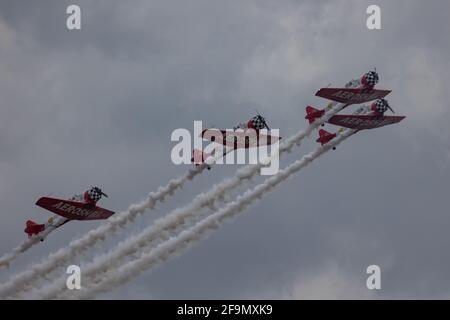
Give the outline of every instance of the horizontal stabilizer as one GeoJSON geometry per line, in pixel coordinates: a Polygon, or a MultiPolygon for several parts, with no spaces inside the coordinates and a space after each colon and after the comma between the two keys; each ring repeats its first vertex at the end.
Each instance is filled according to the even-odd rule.
{"type": "Polygon", "coordinates": [[[324,137],[326,136],[333,135],[327,131],[323,129],[320,129],[319,131],[319,135],[320,137],[324,137]]]}
{"type": "Polygon", "coordinates": [[[320,110],[315,108],[311,106],[307,106],[306,109],[306,114],[305,119],[307,119],[311,125],[316,119],[321,117],[325,114],[325,110],[324,109],[320,110]]]}
{"type": "Polygon", "coordinates": [[[36,235],[45,230],[45,224],[38,224],[35,222],[31,220],[27,220],[29,221],[26,221],[26,227],[24,230],[24,232],[28,234],[28,237],[33,237],[31,236],[36,235]]]}
{"type": "Polygon", "coordinates": [[[335,133],[330,133],[323,129],[320,129],[319,132],[319,138],[315,141],[322,144],[323,145],[327,143],[331,140],[337,136],[337,134],[335,133]]]}

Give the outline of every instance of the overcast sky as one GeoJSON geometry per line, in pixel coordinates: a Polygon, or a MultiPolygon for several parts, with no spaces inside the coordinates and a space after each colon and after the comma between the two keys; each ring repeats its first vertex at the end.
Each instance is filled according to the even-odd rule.
{"type": "MultiPolygon", "coordinates": [[[[46,221],[50,214],[33,204],[42,195],[69,197],[93,185],[101,186],[109,196],[101,205],[119,212],[187,169],[172,164],[170,134],[176,128],[192,129],[194,119],[209,125],[228,128],[251,117],[257,108],[285,138],[306,127],[303,108],[307,105],[324,106],[327,101],[313,96],[316,90],[331,83],[336,87],[376,66],[380,74],[379,88],[393,90],[388,99],[397,114],[408,116],[401,124],[359,133],[305,169],[189,251],[179,257],[100,298],[373,298],[450,298],[449,210],[450,148],[448,75],[450,71],[450,4],[447,0],[419,1],[215,1],[207,0],[183,1],[69,1],[0,1],[0,253],[6,252],[27,238],[23,231],[25,220],[46,221]],[[382,289],[376,292],[366,289],[366,268],[373,263],[382,267],[382,289]],[[66,8],[70,4],[80,4],[82,15],[82,30],[66,30],[66,8]],[[380,4],[382,30],[366,29],[367,5],[380,4]]],[[[112,248],[117,242],[179,206],[236,170],[236,166],[217,166],[189,184],[158,209],[139,218],[137,223],[95,250],[93,254],[112,248]]],[[[18,259],[8,271],[0,271],[0,282],[96,226],[99,222],[72,222],[18,259]]],[[[282,167],[316,147],[313,138],[282,159],[282,167]]],[[[247,185],[232,195],[246,191],[247,185]]]]}

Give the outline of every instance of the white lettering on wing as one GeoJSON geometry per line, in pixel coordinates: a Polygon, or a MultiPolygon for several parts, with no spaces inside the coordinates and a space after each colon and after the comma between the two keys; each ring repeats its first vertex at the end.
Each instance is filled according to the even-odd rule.
{"type": "Polygon", "coordinates": [[[101,217],[102,213],[101,211],[95,210],[81,209],[83,208],[76,207],[67,203],[61,202],[55,203],[52,207],[64,212],[67,213],[77,216],[84,217],[90,216],[96,218],[101,217]]]}

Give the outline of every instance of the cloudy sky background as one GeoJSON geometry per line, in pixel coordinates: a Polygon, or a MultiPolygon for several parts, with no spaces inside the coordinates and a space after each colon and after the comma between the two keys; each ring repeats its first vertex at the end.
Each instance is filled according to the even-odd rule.
{"type": "MultiPolygon", "coordinates": [[[[33,204],[39,196],[50,194],[66,198],[93,185],[101,186],[110,197],[102,205],[119,212],[187,169],[170,162],[170,133],[177,128],[193,128],[193,120],[203,120],[205,124],[230,127],[251,117],[256,107],[285,138],[306,127],[303,108],[307,105],[324,106],[325,100],[313,96],[317,89],[330,83],[340,85],[376,66],[381,78],[379,87],[394,90],[387,98],[398,114],[408,116],[401,124],[358,134],[296,175],[244,213],[180,257],[100,298],[450,298],[450,253],[448,196],[450,173],[450,122],[448,85],[450,41],[450,3],[444,0],[422,1],[189,1],[43,1],[1,1],[0,9],[0,252],[7,252],[27,237],[23,232],[25,220],[45,221],[49,214],[33,204]],[[80,4],[82,12],[82,31],[68,31],[65,26],[67,5],[80,4]],[[374,293],[366,289],[366,268],[375,263],[382,269],[382,289],[374,293]],[[382,9],[382,30],[371,31],[366,28],[366,7],[377,3],[382,9]]],[[[92,252],[101,252],[192,198],[235,171],[234,166],[219,166],[195,180],[155,211],[142,216],[135,225],[92,252]]],[[[0,282],[96,226],[98,222],[72,222],[18,259],[8,271],[0,271],[0,282]]],[[[281,161],[283,166],[315,147],[312,138],[281,161]]]]}

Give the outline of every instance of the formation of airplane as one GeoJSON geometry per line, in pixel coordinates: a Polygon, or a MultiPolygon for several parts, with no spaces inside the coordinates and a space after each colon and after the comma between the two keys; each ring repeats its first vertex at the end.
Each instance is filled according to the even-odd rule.
{"type": "Polygon", "coordinates": [[[99,187],[91,187],[90,189],[84,192],[84,194],[74,196],[68,200],[51,197],[41,197],[35,204],[57,215],[48,219],[47,223],[43,224],[39,224],[31,220],[27,220],[24,232],[27,233],[29,238],[39,237],[39,240],[43,241],[48,233],[60,227],[70,221],[75,220],[103,220],[108,218],[114,214],[114,212],[97,206],[97,203],[103,196],[108,197],[99,187]]]}
{"type": "MultiPolygon", "coordinates": [[[[383,114],[388,110],[394,113],[387,100],[384,99],[392,90],[386,90],[374,89],[379,80],[379,76],[375,69],[364,74],[360,78],[349,81],[344,87],[330,88],[322,88],[316,92],[316,96],[331,100],[327,107],[322,109],[315,108],[311,106],[307,106],[305,119],[311,124],[322,117],[338,103],[344,104],[343,109],[351,105],[364,103],[374,101],[371,105],[360,108],[358,113],[349,115],[343,115],[337,114],[326,120],[324,122],[338,126],[357,130],[372,129],[397,123],[404,119],[404,116],[387,116],[383,114]]],[[[206,140],[220,144],[226,147],[223,152],[217,156],[211,153],[207,153],[197,149],[193,149],[191,161],[197,166],[206,164],[208,169],[211,169],[211,164],[220,157],[224,157],[228,153],[240,148],[250,148],[273,144],[282,138],[260,132],[263,129],[270,130],[265,119],[259,113],[249,120],[234,127],[233,130],[225,129],[206,129],[202,131],[201,137],[206,140]]],[[[327,143],[337,136],[339,132],[331,133],[323,129],[319,129],[319,137],[316,141],[323,145],[327,143]]]]}
{"type": "MultiPolygon", "coordinates": [[[[327,99],[334,101],[326,107],[330,110],[335,103],[343,103],[345,108],[350,105],[369,102],[375,100],[372,104],[360,107],[355,114],[348,115],[336,114],[324,122],[345,128],[353,129],[357,131],[377,128],[397,123],[404,119],[404,116],[388,116],[384,113],[389,110],[393,113],[395,113],[385,98],[392,90],[379,90],[374,88],[379,79],[378,73],[374,70],[366,73],[359,79],[348,82],[344,88],[321,88],[315,95],[327,99]]],[[[318,109],[311,106],[307,106],[305,119],[311,124],[318,119],[325,115],[327,109],[318,109]]],[[[319,129],[319,138],[315,141],[324,145],[336,137],[339,132],[331,133],[323,129],[319,129]]]]}
{"type": "MultiPolygon", "coordinates": [[[[310,106],[306,106],[306,118],[310,125],[317,121],[323,126],[326,123],[342,127],[337,132],[331,133],[323,129],[318,129],[319,136],[316,141],[323,146],[338,136],[339,132],[345,128],[349,128],[357,131],[377,128],[397,123],[404,119],[404,116],[390,116],[384,115],[388,110],[395,113],[385,98],[392,91],[374,89],[380,78],[375,70],[366,73],[358,79],[351,80],[343,88],[322,88],[316,92],[316,96],[331,100],[325,108],[321,109],[310,106]],[[354,114],[336,114],[328,118],[321,118],[338,103],[343,104],[342,110],[351,105],[365,103],[373,101],[370,105],[361,106],[354,114]]],[[[49,197],[41,197],[35,204],[57,215],[50,217],[47,223],[41,224],[28,220],[24,231],[28,234],[29,238],[37,238],[43,241],[48,233],[73,220],[102,220],[107,219],[115,213],[96,205],[103,196],[108,197],[99,187],[92,187],[81,195],[77,195],[68,200],[49,197]]],[[[193,149],[191,162],[196,165],[206,165],[209,170],[215,160],[234,150],[254,148],[275,143],[282,138],[278,136],[270,134],[270,129],[264,117],[258,114],[245,122],[239,124],[232,129],[216,129],[212,128],[203,130],[201,134],[202,138],[225,147],[222,154],[216,155],[193,149]]]]}

